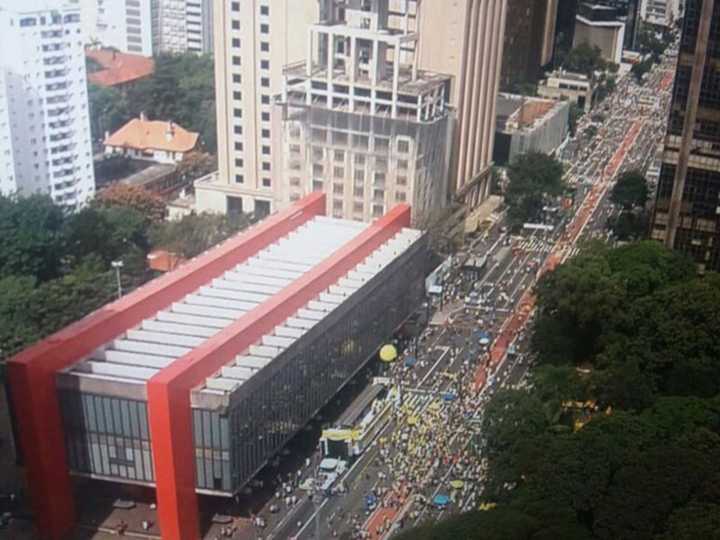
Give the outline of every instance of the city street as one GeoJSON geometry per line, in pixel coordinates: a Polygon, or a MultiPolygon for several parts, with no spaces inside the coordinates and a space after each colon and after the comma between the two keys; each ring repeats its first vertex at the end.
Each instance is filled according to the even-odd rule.
{"type": "Polygon", "coordinates": [[[418,362],[412,369],[404,366],[402,354],[390,372],[393,384],[401,390],[402,400],[373,445],[356,461],[342,480],[345,493],[316,500],[295,489],[299,502],[273,516],[267,509],[260,512],[266,528],[257,528],[254,538],[331,538],[349,532],[356,538],[386,538],[388,532],[477,506],[481,500],[485,465],[470,447],[485,405],[498,388],[523,384],[529,367],[526,338],[534,307],[533,287],[540,275],[578,252],[584,239],[609,236],[604,227],[616,210],[607,198],[617,174],[633,169],[647,170],[663,138],[672,83],[673,58],[666,58],[648,74],[645,84],[641,87],[630,74],[618,82],[617,91],[580,120],[576,136],[560,157],[568,166],[567,178],[572,185],[578,185],[579,198],[567,219],[552,231],[534,230],[522,236],[509,236],[500,220],[464,254],[468,256],[487,256],[486,271],[474,288],[484,292],[480,306],[466,307],[465,299],[471,283],[457,270],[445,285],[440,326],[431,326],[421,335],[416,349],[403,352],[416,355],[418,362]],[[494,340],[489,348],[478,343],[475,331],[487,331],[494,340]],[[381,503],[370,512],[365,507],[368,494],[377,498],[381,503]],[[596,136],[587,137],[589,126],[595,126],[596,136]]]}

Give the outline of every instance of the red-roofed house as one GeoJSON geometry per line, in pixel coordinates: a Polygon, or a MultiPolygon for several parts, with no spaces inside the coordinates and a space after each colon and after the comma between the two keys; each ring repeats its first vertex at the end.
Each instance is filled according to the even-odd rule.
{"type": "Polygon", "coordinates": [[[185,154],[193,150],[197,145],[199,134],[185,129],[171,121],[151,121],[141,114],[140,118],[133,119],[111,135],[106,133],[104,144],[106,155],[122,154],[132,158],[150,160],[160,163],[170,164],[181,163],[185,154]]]}
{"type": "Polygon", "coordinates": [[[110,49],[86,49],[86,57],[97,65],[97,69],[90,68],[88,74],[88,82],[105,87],[123,87],[149,77],[154,73],[154,60],[140,55],[123,53],[110,49]]]}

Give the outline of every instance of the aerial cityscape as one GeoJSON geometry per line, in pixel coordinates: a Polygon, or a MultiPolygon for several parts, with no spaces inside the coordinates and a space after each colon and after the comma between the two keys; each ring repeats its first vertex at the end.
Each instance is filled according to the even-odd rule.
{"type": "Polygon", "coordinates": [[[120,536],[152,540],[592,540],[720,540],[720,58],[720,0],[0,0],[0,412],[0,537],[15,540],[107,540],[120,536]]]}

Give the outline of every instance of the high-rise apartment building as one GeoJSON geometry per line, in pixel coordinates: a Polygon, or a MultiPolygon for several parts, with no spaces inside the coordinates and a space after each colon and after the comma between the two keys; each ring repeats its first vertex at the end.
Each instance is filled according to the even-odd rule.
{"type": "MultiPolygon", "coordinates": [[[[210,53],[213,49],[213,0],[152,0],[152,31],[153,45],[155,52],[183,53],[187,52],[202,53],[210,53]]],[[[222,5],[217,5],[217,9],[222,9],[222,5]]],[[[216,4],[228,4],[223,1],[216,4]]]]}
{"type": "Polygon", "coordinates": [[[81,22],[85,38],[87,44],[99,44],[105,47],[112,47],[122,52],[151,56],[153,52],[151,25],[151,0],[68,0],[73,4],[79,4],[81,8],[81,22]]]}
{"type": "Polygon", "coordinates": [[[423,224],[447,204],[447,169],[453,122],[448,106],[451,78],[447,75],[419,70],[415,59],[418,34],[402,28],[389,28],[389,0],[349,0],[326,2],[318,23],[311,26],[308,35],[307,60],[286,66],[283,91],[273,112],[274,201],[281,209],[313,191],[327,192],[327,214],[360,221],[370,221],[381,216],[396,203],[411,203],[415,223],[423,224]]]}
{"type": "Polygon", "coordinates": [[[20,194],[47,193],[59,204],[75,210],[93,197],[95,189],[89,119],[83,34],[80,21],[80,7],[63,0],[26,0],[20,4],[11,0],[0,0],[0,68],[3,72],[6,113],[0,117],[0,141],[11,140],[12,149],[4,142],[0,142],[5,152],[10,149],[13,157],[13,183],[7,187],[20,194]]]}
{"type": "Polygon", "coordinates": [[[513,23],[506,25],[504,37],[504,49],[500,87],[506,91],[517,90],[519,85],[536,82],[541,75],[541,68],[551,61],[555,29],[555,22],[557,14],[557,0],[508,0],[507,19],[513,23]]]}
{"type": "Polygon", "coordinates": [[[658,184],[651,234],[653,238],[664,242],[669,247],[688,253],[698,264],[701,270],[720,270],[720,73],[717,66],[720,61],[720,27],[717,23],[720,19],[720,0],[688,0],[685,5],[683,30],[667,135],[665,141],[662,167],[658,184]]]}
{"type": "Polygon", "coordinates": [[[319,19],[320,6],[318,0],[243,0],[217,3],[214,10],[215,52],[215,66],[218,142],[218,174],[196,184],[197,209],[201,211],[266,214],[273,210],[273,158],[271,145],[273,128],[271,118],[273,97],[282,93],[284,66],[306,59],[308,28],[319,19]]]}

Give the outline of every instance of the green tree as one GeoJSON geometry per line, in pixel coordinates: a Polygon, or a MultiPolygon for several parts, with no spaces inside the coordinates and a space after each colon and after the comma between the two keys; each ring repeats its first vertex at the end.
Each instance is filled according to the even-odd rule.
{"type": "Polygon", "coordinates": [[[52,200],[46,196],[34,195],[26,198],[12,198],[0,196],[0,277],[12,275],[27,276],[35,276],[40,282],[60,276],[64,244],[62,233],[64,214],[61,208],[53,204],[52,200]]]}
{"type": "Polygon", "coordinates": [[[564,171],[561,163],[555,159],[545,154],[535,152],[519,155],[508,169],[508,185],[505,195],[505,201],[509,208],[509,217],[511,222],[516,225],[529,221],[535,220],[541,217],[543,207],[552,197],[556,197],[562,194],[565,187],[563,177],[564,171]]]}
{"type": "Polygon", "coordinates": [[[128,92],[128,102],[130,106],[130,117],[138,117],[142,111],[151,119],[172,120],[187,129],[200,133],[200,145],[210,153],[215,153],[217,148],[215,120],[214,66],[212,57],[208,55],[198,55],[191,53],[179,55],[162,53],[155,58],[155,72],[153,76],[137,83],[128,92]]]}
{"type": "Polygon", "coordinates": [[[620,241],[629,241],[638,240],[644,237],[648,227],[648,217],[646,213],[642,212],[627,211],[623,211],[619,214],[609,219],[607,225],[612,231],[615,238],[620,241]]]}
{"type": "Polygon", "coordinates": [[[602,58],[602,52],[600,48],[596,46],[591,46],[588,42],[583,42],[569,51],[563,63],[563,68],[570,71],[584,74],[592,78],[596,71],[602,71],[607,68],[607,64],[602,58]]]}
{"type": "Polygon", "coordinates": [[[117,89],[112,87],[105,87],[89,83],[88,86],[88,102],[89,106],[91,131],[93,140],[98,141],[104,140],[106,132],[114,132],[127,122],[133,116],[131,113],[131,107],[125,95],[117,89]]]}
{"type": "Polygon", "coordinates": [[[204,213],[204,214],[184,216],[180,221],[166,221],[153,228],[151,232],[151,240],[154,248],[163,248],[187,258],[194,257],[235,234],[249,225],[250,221],[245,215],[234,217],[223,215],[204,213]]]}
{"type": "Polygon", "coordinates": [[[610,198],[612,202],[623,207],[626,211],[637,207],[644,208],[649,196],[649,190],[646,178],[639,170],[624,172],[617,180],[611,192],[610,198]]]}
{"type": "Polygon", "coordinates": [[[166,206],[164,201],[158,196],[142,187],[133,185],[116,183],[100,191],[94,200],[93,205],[100,208],[108,208],[117,207],[130,208],[138,212],[148,223],[157,223],[164,220],[166,212],[166,206]]]}

